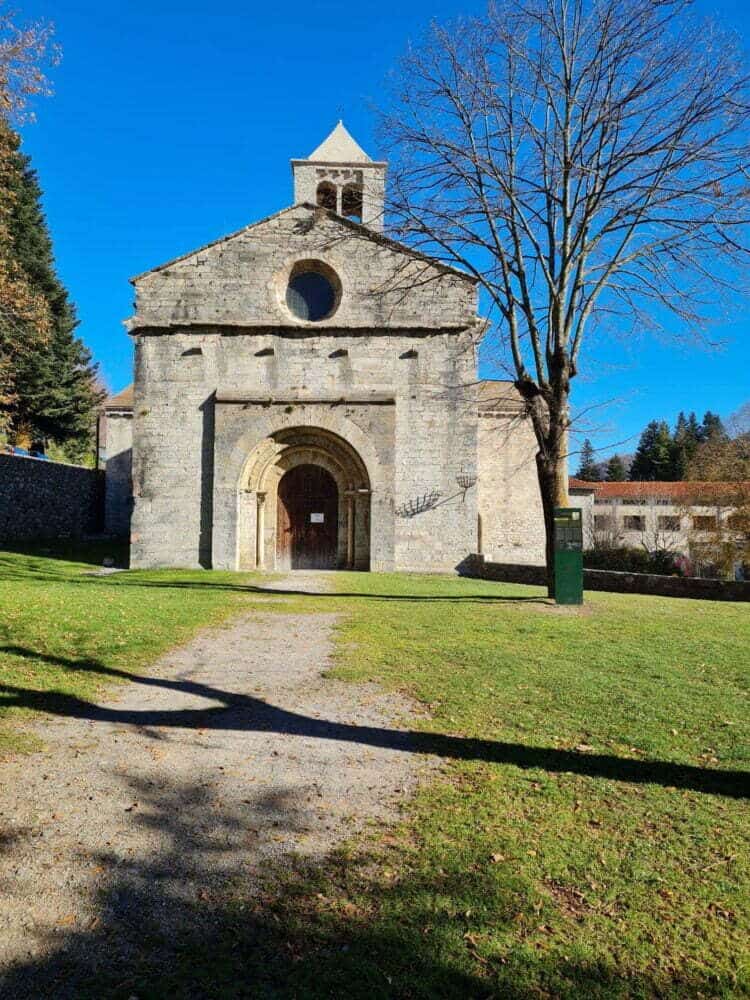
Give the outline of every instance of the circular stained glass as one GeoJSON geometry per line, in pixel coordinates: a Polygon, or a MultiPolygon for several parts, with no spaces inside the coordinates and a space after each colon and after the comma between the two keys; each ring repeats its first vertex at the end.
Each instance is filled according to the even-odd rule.
{"type": "Polygon", "coordinates": [[[337,304],[337,290],[332,280],[318,268],[293,271],[288,283],[286,293],[286,304],[293,315],[300,319],[315,322],[325,319],[333,313],[337,304]]]}

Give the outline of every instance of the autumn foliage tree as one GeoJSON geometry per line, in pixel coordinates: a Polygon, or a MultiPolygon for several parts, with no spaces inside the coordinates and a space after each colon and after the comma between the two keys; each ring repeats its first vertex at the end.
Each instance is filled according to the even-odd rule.
{"type": "Polygon", "coordinates": [[[45,342],[50,330],[49,308],[41,291],[36,289],[17,259],[14,246],[13,224],[22,167],[17,154],[19,142],[12,124],[30,117],[29,104],[34,97],[50,93],[45,68],[55,58],[51,27],[43,22],[19,27],[12,11],[0,0],[0,430],[4,430],[15,394],[14,375],[18,359],[45,342]]]}
{"type": "MultiPolygon", "coordinates": [[[[702,533],[690,544],[694,556],[703,562],[712,564],[725,576],[730,576],[735,565],[742,563],[750,569],[750,428],[738,430],[735,436],[731,437],[725,433],[708,436],[697,448],[688,467],[689,479],[701,483],[711,483],[711,497],[717,509],[716,521],[711,529],[702,533]]],[[[699,502],[704,487],[696,486],[695,502],[699,502]]]]}
{"type": "Polygon", "coordinates": [[[695,330],[702,317],[701,307],[747,263],[749,81],[736,40],[713,23],[694,20],[685,0],[499,0],[484,16],[433,28],[425,42],[406,53],[382,126],[392,165],[389,211],[394,235],[476,276],[533,425],[537,443],[537,469],[546,523],[548,571],[552,565],[553,509],[567,503],[571,384],[585,362],[584,342],[606,323],[652,330],[664,316],[677,317],[681,329],[695,330]]]}
{"type": "Polygon", "coordinates": [[[19,166],[16,158],[17,138],[4,119],[0,116],[0,431],[6,428],[16,395],[14,377],[19,359],[44,344],[50,328],[49,311],[43,295],[35,288],[15,258],[12,235],[12,223],[15,200],[13,193],[19,180],[19,166]]]}

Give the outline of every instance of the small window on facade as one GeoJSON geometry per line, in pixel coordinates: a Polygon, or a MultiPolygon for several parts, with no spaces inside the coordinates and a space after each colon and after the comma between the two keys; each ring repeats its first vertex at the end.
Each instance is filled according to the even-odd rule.
{"type": "Polygon", "coordinates": [[[624,529],[631,531],[644,531],[646,526],[646,520],[644,516],[636,515],[629,515],[624,517],[624,529]]]}
{"type": "Polygon", "coordinates": [[[663,531],[676,532],[680,530],[680,517],[675,515],[662,515],[658,517],[658,528],[663,531]]]}
{"type": "Polygon", "coordinates": [[[612,517],[605,515],[594,515],[594,526],[596,530],[609,530],[612,526],[612,517]]]}
{"type": "Polygon", "coordinates": [[[715,530],[717,526],[717,520],[715,516],[711,515],[697,515],[692,518],[692,525],[695,530],[704,531],[708,531],[715,530]]]}
{"type": "Polygon", "coordinates": [[[316,196],[317,205],[335,212],[337,208],[337,194],[335,185],[330,182],[324,181],[318,185],[316,196]]]}
{"type": "Polygon", "coordinates": [[[342,215],[360,223],[362,219],[362,207],[363,203],[362,188],[360,185],[350,184],[344,187],[342,191],[342,215]]]}

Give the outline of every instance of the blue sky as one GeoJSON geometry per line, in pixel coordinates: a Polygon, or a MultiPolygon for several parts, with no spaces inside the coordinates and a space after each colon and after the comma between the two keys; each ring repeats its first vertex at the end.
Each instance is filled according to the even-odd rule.
{"type": "MultiPolygon", "coordinates": [[[[342,0],[288,1],[284,4],[179,2],[93,2],[89,0],[19,0],[23,16],[53,19],[64,56],[54,74],[55,96],[38,104],[36,123],[23,128],[24,145],[40,175],[60,273],[77,306],[81,322],[79,332],[98,360],[107,386],[117,391],[131,380],[132,348],[121,322],[132,310],[130,276],[286,206],[293,199],[289,158],[308,155],[341,117],[366,151],[376,156],[371,111],[386,77],[408,40],[417,38],[432,17],[442,20],[481,9],[482,4],[455,0],[365,0],[356,5],[342,0]]],[[[711,351],[675,341],[640,341],[608,336],[590,347],[590,362],[576,388],[573,402],[589,411],[587,428],[604,455],[616,449],[629,451],[649,418],[673,420],[679,409],[731,413],[750,397],[750,305],[740,300],[710,333],[725,346],[711,351]]],[[[699,1],[698,8],[722,16],[750,44],[750,16],[745,0],[699,1]]]]}

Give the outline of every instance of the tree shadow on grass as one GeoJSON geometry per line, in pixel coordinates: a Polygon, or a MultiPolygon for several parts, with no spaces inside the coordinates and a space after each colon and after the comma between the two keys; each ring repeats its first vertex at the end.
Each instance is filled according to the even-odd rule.
{"type": "Polygon", "coordinates": [[[129,541],[125,538],[93,538],[88,540],[72,539],[51,539],[22,542],[5,541],[0,546],[0,559],[6,554],[26,556],[33,559],[56,560],[102,566],[104,558],[113,560],[113,565],[122,568],[128,567],[129,557],[129,541]]]}
{"type": "Polygon", "coordinates": [[[236,584],[224,582],[182,581],[154,581],[120,577],[114,582],[116,586],[152,588],[169,588],[199,590],[203,589],[228,591],[256,595],[283,597],[342,599],[356,598],[374,602],[383,601],[409,603],[508,603],[519,602],[541,604],[553,606],[554,601],[537,594],[529,595],[477,593],[435,594],[416,594],[412,593],[396,594],[379,593],[366,590],[336,591],[310,590],[276,587],[268,587],[256,584],[236,584]]]}
{"type": "MultiPolygon", "coordinates": [[[[526,886],[504,883],[482,871],[441,871],[404,869],[400,879],[383,874],[383,860],[363,852],[353,859],[342,853],[304,860],[286,854],[272,857],[268,843],[252,850],[236,846],[248,824],[247,814],[221,803],[203,786],[175,783],[155,790],[143,781],[137,789],[142,808],[123,819],[123,835],[130,824],[147,826],[147,847],[132,855],[104,842],[88,860],[98,865],[97,889],[80,888],[78,902],[58,901],[71,914],[64,922],[54,919],[56,899],[51,898],[49,926],[24,924],[29,937],[0,976],[2,1000],[111,1000],[192,1000],[248,998],[350,998],[356,1000],[501,997],[516,1000],[552,996],[566,1000],[610,1000],[639,997],[684,998],[717,995],[718,981],[710,972],[689,974],[681,970],[625,973],[604,960],[587,963],[565,957],[565,945],[535,953],[527,941],[539,919],[526,886]],[[488,930],[500,937],[510,930],[514,943],[501,952],[481,940],[488,930]]],[[[265,803],[253,801],[254,823],[265,803]]],[[[77,863],[64,854],[62,865],[77,863]]]]}
{"type": "Polygon", "coordinates": [[[44,654],[17,645],[0,646],[0,653],[49,663],[73,671],[83,671],[104,678],[116,678],[193,696],[214,703],[209,707],[135,710],[99,705],[67,693],[29,689],[0,682],[0,706],[23,709],[98,722],[124,724],[147,728],[160,727],[270,732],[296,737],[333,740],[408,752],[433,755],[446,759],[482,761],[528,769],[539,769],[641,784],[653,784],[736,798],[750,798],[750,776],[747,772],[698,767],[663,761],[623,758],[614,755],[575,751],[436,733],[351,724],[305,716],[243,693],[227,691],[205,683],[182,678],[149,677],[114,668],[92,659],[78,660],[44,654]]]}
{"type": "MultiPolygon", "coordinates": [[[[45,565],[28,564],[20,568],[15,564],[4,566],[0,557],[0,579],[9,580],[43,582],[64,582],[73,585],[148,589],[187,590],[199,592],[222,592],[267,597],[290,597],[312,599],[356,599],[410,603],[486,603],[490,604],[523,602],[553,607],[555,602],[538,593],[529,595],[507,594],[502,592],[502,584],[496,584],[500,592],[494,593],[475,592],[448,594],[422,594],[410,593],[398,594],[374,593],[368,590],[330,591],[274,587],[242,581],[242,574],[236,574],[237,582],[225,579],[175,579],[172,575],[167,579],[148,579],[149,574],[156,571],[133,571],[111,575],[90,573],[74,576],[68,572],[51,570],[45,565]]],[[[198,574],[206,571],[192,571],[198,574]]],[[[455,582],[462,578],[456,577],[455,582]]]]}

